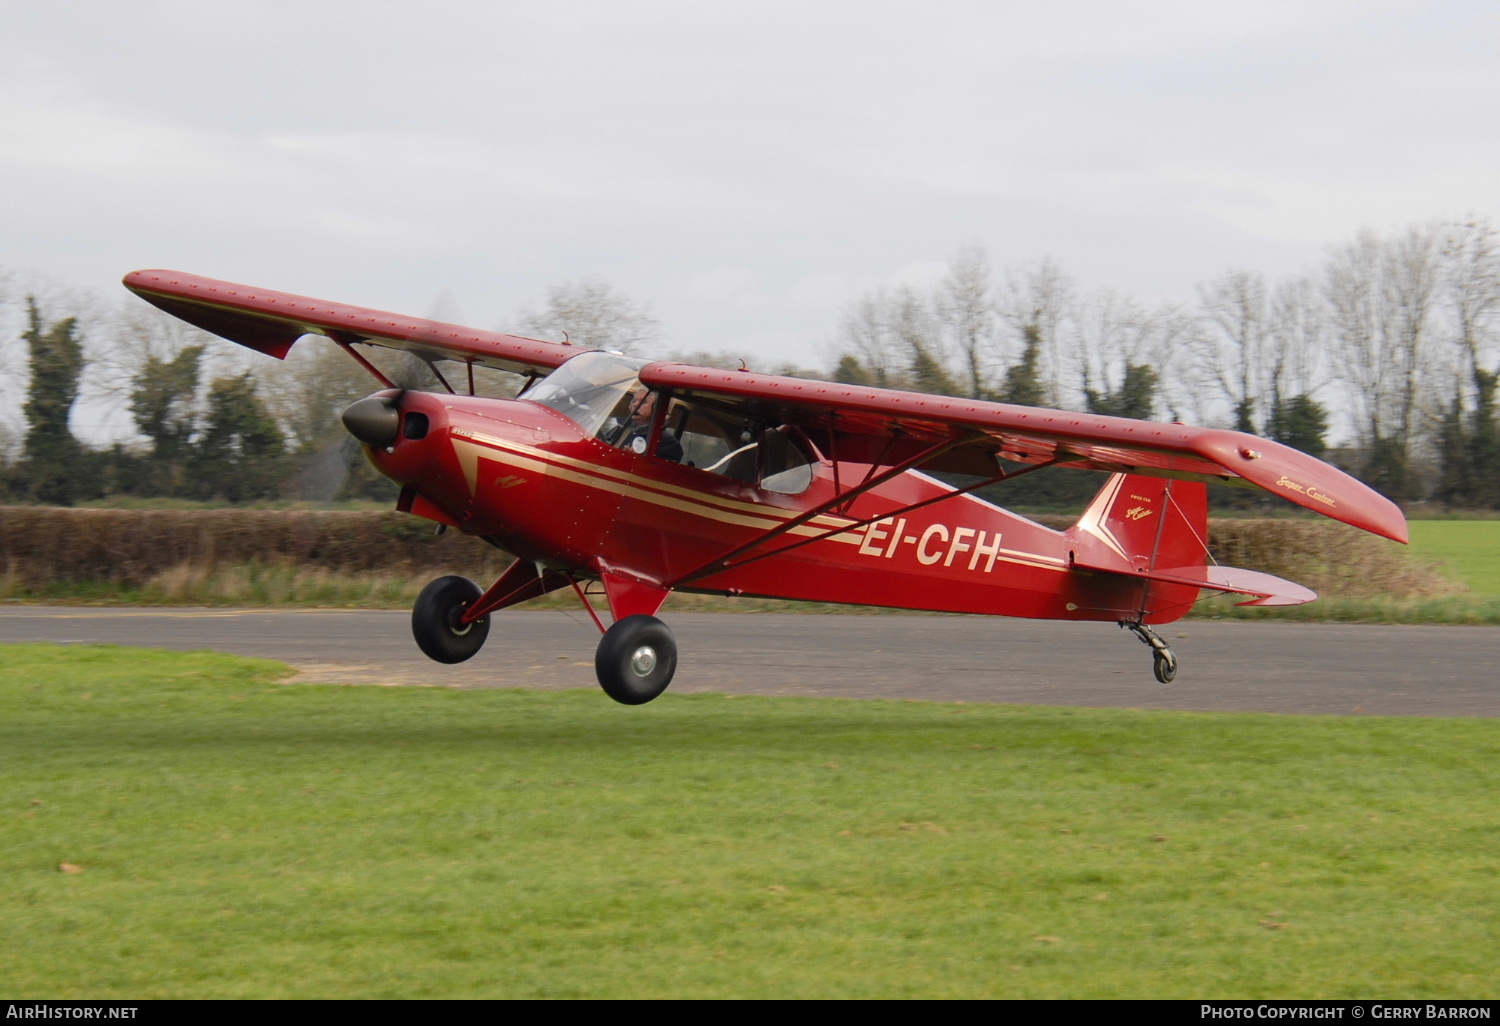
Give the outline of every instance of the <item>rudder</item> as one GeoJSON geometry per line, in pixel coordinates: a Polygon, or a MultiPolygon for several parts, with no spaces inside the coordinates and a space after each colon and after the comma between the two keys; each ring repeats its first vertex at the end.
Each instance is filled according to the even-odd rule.
{"type": "Polygon", "coordinates": [[[1188,567],[1203,567],[1208,561],[1207,534],[1207,492],[1204,483],[1121,473],[1111,476],[1069,532],[1074,566],[1141,578],[1143,589],[1140,611],[1148,623],[1170,622],[1185,614],[1197,599],[1199,587],[1152,577],[1154,573],[1188,567]]]}

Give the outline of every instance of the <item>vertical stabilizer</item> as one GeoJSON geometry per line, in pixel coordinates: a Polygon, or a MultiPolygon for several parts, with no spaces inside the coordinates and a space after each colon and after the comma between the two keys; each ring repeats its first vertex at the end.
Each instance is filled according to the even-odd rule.
{"type": "Polygon", "coordinates": [[[1076,567],[1134,576],[1142,580],[1141,612],[1148,622],[1164,622],[1181,616],[1197,599],[1199,587],[1157,576],[1190,567],[1201,568],[1207,563],[1207,497],[1204,483],[1125,474],[1113,474],[1067,534],[1071,545],[1072,561],[1076,567]]]}

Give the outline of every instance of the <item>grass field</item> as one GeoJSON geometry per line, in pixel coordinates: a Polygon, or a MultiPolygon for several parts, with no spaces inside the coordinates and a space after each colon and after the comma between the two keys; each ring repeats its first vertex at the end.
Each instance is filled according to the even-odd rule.
{"type": "Polygon", "coordinates": [[[1421,596],[1324,594],[1318,601],[1300,606],[1276,608],[1236,607],[1237,596],[1206,596],[1191,615],[1198,616],[1319,621],[1500,625],[1500,520],[1448,520],[1410,520],[1411,540],[1409,551],[1414,559],[1435,564],[1459,586],[1453,593],[1421,596]]]}
{"type": "Polygon", "coordinates": [[[1439,561],[1475,594],[1490,597],[1500,597],[1500,520],[1422,520],[1411,522],[1411,549],[1417,556],[1439,561]]]}
{"type": "Polygon", "coordinates": [[[0,991],[12,997],[613,997],[826,996],[1493,997],[1499,990],[1500,721],[1211,715],[894,702],[667,695],[646,708],[619,708],[594,690],[559,693],[277,685],[278,665],[213,654],[23,645],[0,649],[0,991]]]}

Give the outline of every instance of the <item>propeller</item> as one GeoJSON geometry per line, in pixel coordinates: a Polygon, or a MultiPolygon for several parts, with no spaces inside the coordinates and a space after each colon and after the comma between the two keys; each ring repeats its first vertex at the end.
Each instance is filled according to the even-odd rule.
{"type": "MultiPolygon", "coordinates": [[[[383,449],[394,441],[400,424],[399,403],[407,390],[437,390],[443,388],[432,367],[416,355],[403,351],[383,350],[382,372],[395,388],[382,390],[348,405],[339,417],[347,433],[322,447],[298,475],[298,490],[304,499],[329,503],[338,497],[364,444],[383,449]]],[[[451,292],[443,287],[429,306],[427,320],[461,323],[462,315],[451,292]]]]}
{"type": "Polygon", "coordinates": [[[359,455],[360,446],[353,436],[346,435],[331,441],[320,449],[297,475],[298,493],[303,499],[316,502],[331,502],[337,497],[350,473],[353,462],[359,455]]]}

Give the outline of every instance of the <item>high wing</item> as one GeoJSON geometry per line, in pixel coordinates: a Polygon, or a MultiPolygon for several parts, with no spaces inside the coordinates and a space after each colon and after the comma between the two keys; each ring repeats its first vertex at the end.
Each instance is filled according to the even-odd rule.
{"type": "Polygon", "coordinates": [[[150,304],[214,334],[282,360],[300,337],[309,334],[324,335],[343,345],[367,344],[408,352],[429,363],[448,360],[522,374],[551,370],[583,350],[573,346],[486,331],[263,289],[167,270],[139,270],[124,277],[125,286],[150,304]]]}
{"type": "Polygon", "coordinates": [[[799,425],[830,459],[893,465],[916,459],[918,469],[991,477],[1003,475],[1005,463],[1041,464],[1256,486],[1326,516],[1401,543],[1409,541],[1405,517],[1393,502],[1336,468],[1288,446],[1240,432],[1095,415],[671,363],[653,363],[642,369],[643,383],[705,400],[754,405],[782,422],[799,425]]]}

